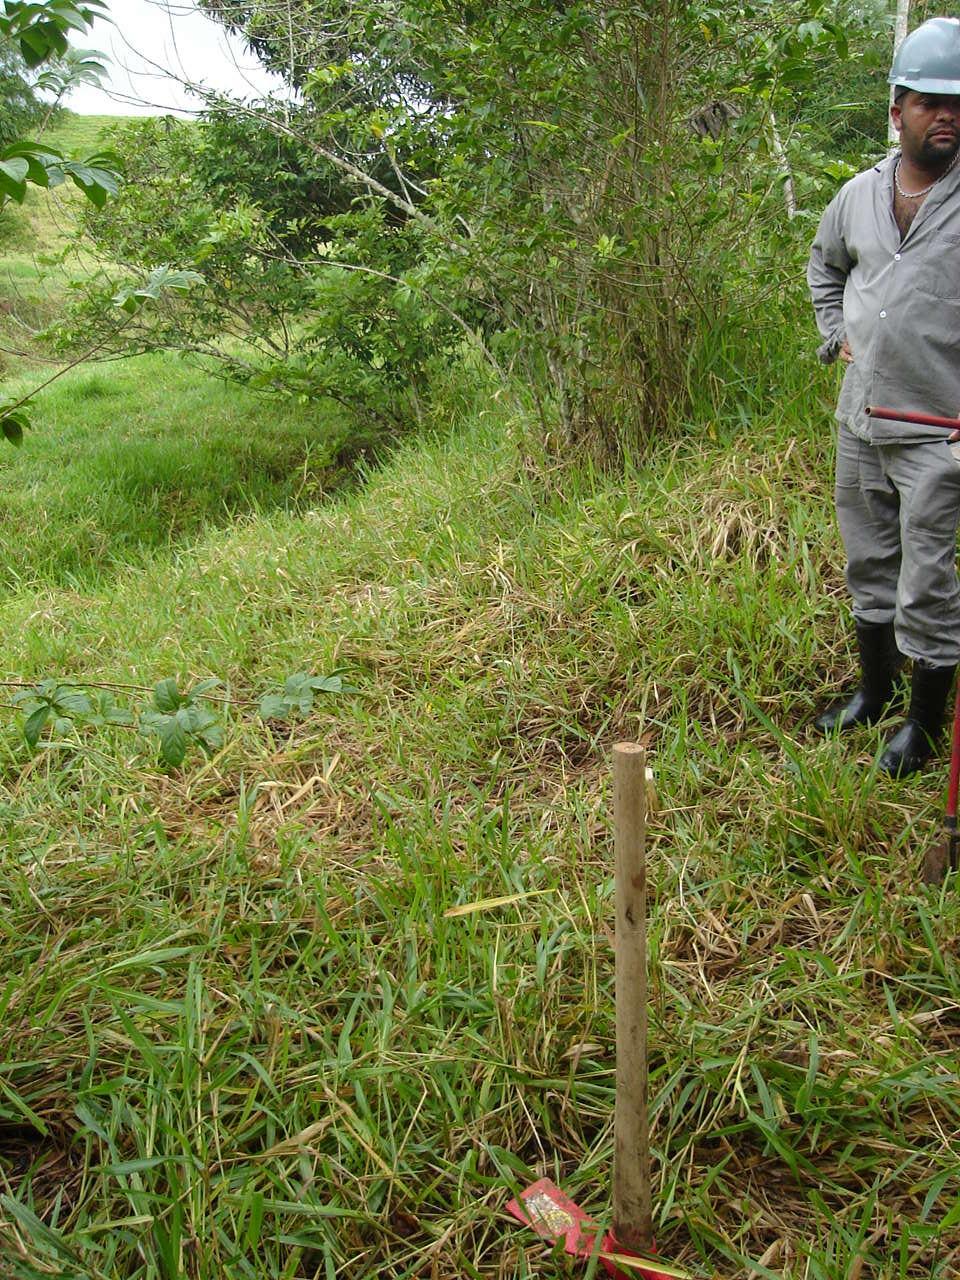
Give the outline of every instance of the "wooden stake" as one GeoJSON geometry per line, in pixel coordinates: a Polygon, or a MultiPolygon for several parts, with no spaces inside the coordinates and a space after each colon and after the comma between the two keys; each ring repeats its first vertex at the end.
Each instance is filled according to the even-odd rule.
{"type": "Polygon", "coordinates": [[[649,1143],[647,1048],[647,1001],[646,874],[645,841],[647,779],[644,748],[634,743],[620,743],[613,747],[613,791],[616,873],[615,973],[616,977],[616,1068],[615,1145],[612,1231],[619,1248],[650,1250],[653,1243],[649,1143]]]}

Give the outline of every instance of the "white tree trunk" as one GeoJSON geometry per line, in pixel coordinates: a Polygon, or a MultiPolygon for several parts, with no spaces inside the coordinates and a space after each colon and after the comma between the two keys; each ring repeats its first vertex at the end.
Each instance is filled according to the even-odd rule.
{"type": "MultiPolygon", "coordinates": [[[[893,52],[894,57],[908,30],[910,11],[910,0],[897,0],[897,7],[894,34],[893,52]]],[[[896,146],[898,141],[898,134],[888,117],[888,144],[892,147],[896,146]]],[[[892,104],[894,86],[890,86],[890,103],[892,104]]]]}
{"type": "Polygon", "coordinates": [[[791,220],[796,216],[797,208],[794,181],[791,166],[781,138],[775,114],[771,105],[768,109],[768,120],[771,148],[783,181],[783,191],[787,215],[791,220]]]}

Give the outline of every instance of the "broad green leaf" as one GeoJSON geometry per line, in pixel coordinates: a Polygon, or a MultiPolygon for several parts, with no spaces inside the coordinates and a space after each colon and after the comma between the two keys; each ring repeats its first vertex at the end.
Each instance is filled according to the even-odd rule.
{"type": "Polygon", "coordinates": [[[24,200],[26,193],[26,182],[12,177],[6,170],[5,163],[0,169],[0,194],[19,203],[24,200]]]}
{"type": "Polygon", "coordinates": [[[49,7],[50,11],[58,22],[82,33],[87,31],[88,23],[78,8],[71,4],[56,0],[49,7]]]}
{"type": "Polygon", "coordinates": [[[343,691],[343,682],[342,677],[338,676],[318,677],[312,678],[311,685],[315,691],[322,692],[339,693],[343,691]]]}
{"type": "Polygon", "coordinates": [[[196,731],[201,721],[202,710],[185,699],[182,705],[173,715],[186,734],[190,735],[196,731]]]}
{"type": "Polygon", "coordinates": [[[117,306],[128,314],[132,315],[136,313],[142,305],[142,299],[136,297],[133,293],[121,290],[115,297],[114,301],[117,306]]]}
{"type": "Polygon", "coordinates": [[[103,692],[98,700],[97,713],[104,724],[127,725],[133,724],[134,719],[130,711],[125,707],[117,705],[114,696],[108,692],[103,692]]]}
{"type": "MultiPolygon", "coordinates": [[[[216,751],[222,747],[224,740],[224,734],[223,727],[216,713],[208,707],[200,705],[192,705],[189,709],[189,726],[185,725],[191,735],[200,742],[207,751],[216,751]]],[[[177,714],[182,717],[185,713],[181,711],[177,714]]]]}
{"type": "Polygon", "coordinates": [[[299,672],[291,675],[285,680],[284,689],[284,696],[290,706],[291,710],[295,709],[305,715],[312,709],[314,698],[312,682],[313,678],[307,673],[299,672]]]}
{"type": "Polygon", "coordinates": [[[265,720],[282,720],[288,717],[290,710],[290,705],[288,701],[283,695],[275,694],[266,694],[261,697],[258,708],[260,717],[265,720]]]}
{"type": "Polygon", "coordinates": [[[36,28],[30,28],[19,33],[18,40],[21,55],[27,66],[31,69],[40,65],[49,58],[60,52],[53,38],[49,38],[36,28]]]}
{"type": "Polygon", "coordinates": [[[67,33],[71,31],[86,32],[95,19],[108,16],[108,6],[101,0],[86,0],[82,3],[72,3],[68,0],[48,0],[44,3],[25,3],[20,0],[5,0],[0,17],[0,35],[18,44],[21,55],[29,67],[35,67],[52,58],[67,54],[69,49],[67,33]]]}
{"type": "Polygon", "coordinates": [[[22,183],[27,176],[30,168],[28,161],[24,157],[15,156],[8,159],[0,160],[0,171],[7,175],[15,183],[22,183]]]}
{"type": "Polygon", "coordinates": [[[204,283],[204,278],[197,272],[186,270],[175,270],[166,265],[152,271],[146,283],[142,286],[128,285],[121,288],[113,297],[114,304],[131,314],[135,313],[145,300],[157,300],[164,291],[186,292],[196,284],[204,283]]]}
{"type": "Polygon", "coordinates": [[[55,710],[68,715],[83,715],[90,714],[94,708],[88,695],[82,691],[70,691],[66,690],[62,692],[58,691],[53,703],[55,710]]]}
{"type": "Polygon", "coordinates": [[[161,755],[164,761],[173,768],[180,765],[185,757],[189,742],[188,734],[176,716],[166,717],[159,728],[159,733],[161,745],[161,755]]]}
{"type": "Polygon", "coordinates": [[[154,703],[159,711],[167,713],[175,712],[183,705],[184,699],[178,690],[176,677],[167,677],[158,682],[154,690],[154,703]]]}
{"type": "Polygon", "coordinates": [[[51,713],[51,708],[48,703],[44,703],[29,716],[24,725],[24,736],[31,749],[36,747],[43,729],[51,713]]]}
{"type": "Polygon", "coordinates": [[[25,420],[21,414],[10,414],[0,418],[0,427],[6,440],[15,446],[20,447],[23,441],[23,427],[25,420]]]}
{"type": "Polygon", "coordinates": [[[223,747],[225,738],[223,727],[218,722],[207,727],[197,730],[195,736],[199,739],[205,750],[212,753],[218,751],[223,747]]]}
{"type": "Polygon", "coordinates": [[[89,165],[73,161],[64,161],[61,166],[62,170],[97,207],[103,207],[108,197],[115,194],[119,188],[119,183],[116,175],[104,169],[90,167],[89,165]]]}
{"type": "Polygon", "coordinates": [[[358,691],[356,686],[345,681],[340,673],[336,672],[324,677],[315,677],[312,682],[312,686],[317,692],[340,693],[353,693],[358,691]]]}

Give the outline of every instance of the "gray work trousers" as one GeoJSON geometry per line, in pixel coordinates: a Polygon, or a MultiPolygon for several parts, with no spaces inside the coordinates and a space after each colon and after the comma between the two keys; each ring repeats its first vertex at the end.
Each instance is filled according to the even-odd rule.
{"type": "Polygon", "coordinates": [[[846,578],[856,621],[876,625],[894,620],[897,644],[902,654],[940,667],[960,663],[960,588],[956,567],[958,521],[960,517],[960,462],[947,441],[878,445],[867,444],[841,424],[838,436],[835,498],[839,524],[847,558],[846,578]]]}

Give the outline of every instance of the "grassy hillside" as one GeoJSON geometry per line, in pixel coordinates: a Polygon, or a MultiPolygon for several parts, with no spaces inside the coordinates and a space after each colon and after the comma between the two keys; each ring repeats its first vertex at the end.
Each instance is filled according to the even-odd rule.
{"type": "Polygon", "coordinates": [[[79,115],[65,108],[58,114],[47,135],[50,142],[69,156],[80,159],[108,148],[112,144],[113,136],[131,117],[112,115],[79,115]]]}
{"type": "MultiPolygon", "coordinates": [[[[174,357],[155,356],[85,367],[42,392],[41,415],[24,448],[0,450],[0,530],[6,550],[0,574],[3,587],[64,585],[84,588],[105,577],[110,578],[211,528],[253,511],[296,508],[350,479],[336,461],[345,430],[324,405],[303,407],[257,399],[249,393],[190,370],[174,357]]],[[[6,382],[7,393],[34,385],[29,374],[6,382]]]]}
{"type": "Polygon", "coordinates": [[[651,824],[652,1094],[656,1227],[662,1254],[697,1276],[907,1280],[954,1277],[960,1257],[957,1055],[960,1020],[956,893],[918,885],[918,858],[937,827],[943,764],[906,784],[875,775],[881,728],[844,742],[814,739],[803,726],[816,705],[852,674],[830,489],[829,375],[783,361],[784,384],[740,431],[705,418],[622,474],[600,476],[542,457],[533,424],[493,394],[454,390],[435,434],[408,444],[352,493],[327,494],[321,462],[338,422],[323,410],[293,416],[166,359],[75,372],[45,399],[21,452],[0,454],[0,525],[5,547],[0,633],[9,703],[24,684],[51,677],[138,708],[161,679],[222,681],[210,704],[224,725],[223,747],[166,768],[153,740],[127,725],[51,722],[31,752],[14,705],[0,719],[0,1173],[0,1274],[119,1280],[582,1276],[502,1213],[508,1193],[546,1172],[601,1216],[609,1208],[614,1037],[609,755],[619,738],[647,742],[662,802],[651,824]],[[341,670],[356,692],[319,694],[313,711],[289,724],[259,719],[255,700],[294,673],[341,670]],[[448,918],[448,908],[502,897],[514,900],[448,918]]]}

